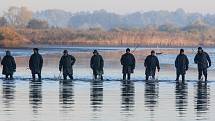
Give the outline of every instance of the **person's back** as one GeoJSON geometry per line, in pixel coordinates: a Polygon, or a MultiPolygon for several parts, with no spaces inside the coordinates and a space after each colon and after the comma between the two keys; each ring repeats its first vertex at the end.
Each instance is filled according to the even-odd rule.
{"type": "Polygon", "coordinates": [[[135,64],[135,62],[134,55],[130,53],[126,53],[122,55],[121,64],[124,66],[134,66],[135,64]]]}
{"type": "Polygon", "coordinates": [[[184,54],[179,54],[176,59],[175,62],[175,67],[178,69],[186,69],[188,67],[189,61],[186,55],[184,54]]]}
{"type": "Polygon", "coordinates": [[[90,66],[93,71],[94,79],[98,79],[97,78],[98,75],[102,81],[103,79],[103,75],[102,77],[103,72],[104,62],[103,57],[99,54],[97,50],[94,50],[93,55],[91,58],[90,62],[90,66]]]}
{"type": "MultiPolygon", "coordinates": [[[[11,79],[13,78],[13,74],[16,70],[16,65],[14,57],[9,54],[6,54],[6,56],[4,56],[1,62],[1,63],[3,66],[2,74],[6,75],[6,78],[8,78],[9,74],[11,79]]],[[[6,51],[6,53],[11,53],[8,51],[6,51]]]]}
{"type": "Polygon", "coordinates": [[[144,64],[146,67],[154,69],[159,66],[159,62],[157,57],[154,55],[150,55],[146,57],[145,64],[144,64]]]}
{"type": "Polygon", "coordinates": [[[181,74],[182,78],[182,81],[185,81],[185,76],[187,69],[188,71],[189,61],[187,57],[184,53],[184,49],[182,49],[181,48],[180,53],[176,58],[175,62],[176,74],[176,81],[179,81],[179,77],[181,74]]]}
{"type": "Polygon", "coordinates": [[[41,72],[43,65],[43,59],[41,55],[40,55],[38,51],[40,50],[38,48],[34,48],[33,51],[34,52],[31,56],[29,60],[29,67],[31,71],[32,75],[32,78],[35,79],[35,74],[38,74],[38,78],[41,79],[41,72]]]}
{"type": "Polygon", "coordinates": [[[39,73],[41,71],[42,67],[42,62],[43,64],[42,60],[42,56],[38,53],[34,53],[33,55],[32,53],[29,63],[30,64],[29,67],[32,68],[30,69],[35,71],[35,73],[39,73]]]}
{"type": "Polygon", "coordinates": [[[147,81],[149,78],[149,76],[152,76],[153,79],[155,79],[155,75],[156,69],[157,68],[159,73],[160,69],[160,67],[158,58],[155,56],[155,52],[153,49],[151,52],[151,55],[148,55],[145,60],[144,65],[146,69],[145,71],[146,79],[147,81]]]}

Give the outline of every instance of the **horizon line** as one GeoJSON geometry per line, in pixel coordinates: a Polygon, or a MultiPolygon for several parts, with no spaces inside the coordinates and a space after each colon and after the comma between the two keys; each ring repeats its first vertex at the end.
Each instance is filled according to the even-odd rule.
{"type": "Polygon", "coordinates": [[[120,15],[127,15],[135,13],[140,13],[155,12],[159,12],[163,11],[168,12],[176,12],[178,10],[182,10],[186,13],[184,14],[192,14],[197,13],[203,15],[214,15],[215,13],[215,12],[208,12],[190,11],[183,9],[185,8],[180,8],[180,7],[175,9],[175,10],[160,9],[148,10],[137,10],[129,12],[125,12],[123,13],[119,12],[106,9],[100,8],[102,9],[87,10],[83,10],[85,9],[76,11],[69,10],[58,8],[52,8],[42,9],[38,9],[34,10],[26,6],[11,6],[9,7],[1,10],[0,8],[0,16],[2,16],[5,11],[6,11],[11,7],[25,7],[27,8],[34,13],[39,12],[45,11],[48,10],[59,10],[71,13],[73,14],[74,13],[79,13],[84,12],[88,13],[86,12],[92,13],[97,11],[101,11],[103,10],[109,13],[112,13],[120,15]]]}

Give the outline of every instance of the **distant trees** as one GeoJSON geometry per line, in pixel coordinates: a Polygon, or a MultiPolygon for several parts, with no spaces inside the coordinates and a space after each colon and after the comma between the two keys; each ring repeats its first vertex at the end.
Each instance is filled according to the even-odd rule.
{"type": "Polygon", "coordinates": [[[3,17],[0,17],[0,27],[7,26],[8,24],[7,20],[3,17]]]}
{"type": "Polygon", "coordinates": [[[47,29],[49,26],[48,22],[43,20],[42,20],[33,19],[29,21],[27,27],[27,28],[36,29],[47,29]]]}
{"type": "Polygon", "coordinates": [[[4,14],[5,19],[6,19],[11,26],[18,27],[25,27],[29,21],[30,20],[32,19],[32,15],[33,15],[32,11],[31,11],[26,7],[10,7],[4,14]]]}
{"type": "Polygon", "coordinates": [[[51,9],[47,9],[49,10],[39,11],[38,11],[33,14],[33,18],[35,19],[44,20],[48,22],[50,26],[59,27],[66,27],[68,26],[68,22],[70,18],[71,18],[73,14],[71,12],[63,11],[65,10],[51,9]]]}
{"type": "Polygon", "coordinates": [[[158,27],[159,31],[171,32],[175,32],[180,31],[180,27],[179,29],[177,26],[169,24],[165,24],[167,25],[162,25],[158,27]]]}

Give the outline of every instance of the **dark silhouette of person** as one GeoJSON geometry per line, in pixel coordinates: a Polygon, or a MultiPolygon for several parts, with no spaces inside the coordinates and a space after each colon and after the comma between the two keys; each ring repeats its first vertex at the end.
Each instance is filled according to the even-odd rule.
{"type": "Polygon", "coordinates": [[[3,66],[2,74],[6,76],[6,80],[7,79],[9,78],[10,75],[10,79],[13,79],[13,75],[16,70],[16,63],[14,57],[12,56],[11,55],[10,51],[6,51],[6,54],[3,58],[1,62],[1,66],[2,64],[3,66]]]}
{"type": "Polygon", "coordinates": [[[204,52],[202,48],[203,47],[198,47],[198,52],[195,57],[194,60],[194,61],[198,66],[198,78],[200,81],[202,77],[202,73],[204,75],[205,79],[206,82],[207,80],[207,67],[208,69],[211,65],[211,60],[208,54],[209,53],[204,52]]]}
{"type": "Polygon", "coordinates": [[[144,65],[146,69],[145,71],[146,79],[147,81],[149,78],[149,76],[152,76],[152,79],[155,79],[156,67],[159,73],[160,69],[160,67],[158,58],[156,57],[155,52],[153,49],[151,52],[151,55],[148,55],[145,60],[144,65]]]}
{"type": "Polygon", "coordinates": [[[35,80],[36,76],[36,73],[38,75],[38,79],[41,80],[41,72],[43,65],[43,58],[42,57],[39,53],[39,49],[37,48],[33,48],[33,53],[30,58],[29,63],[29,67],[31,71],[33,80],[35,80]]]}
{"type": "Polygon", "coordinates": [[[62,103],[62,107],[65,109],[69,109],[73,107],[72,106],[74,103],[74,91],[73,87],[74,87],[73,81],[63,81],[61,82],[60,83],[60,87],[59,92],[60,90],[59,95],[59,101],[61,105],[62,103]]]}
{"type": "Polygon", "coordinates": [[[29,102],[32,106],[32,109],[34,113],[38,113],[38,109],[40,109],[42,104],[42,82],[40,81],[30,81],[29,86],[29,102]]]}
{"type": "Polygon", "coordinates": [[[189,61],[187,57],[184,53],[184,49],[182,49],[181,48],[180,53],[176,58],[175,62],[176,74],[176,81],[179,81],[180,74],[182,77],[182,81],[185,81],[185,76],[186,72],[188,69],[189,65],[189,61]]]}
{"type": "Polygon", "coordinates": [[[134,82],[132,81],[126,81],[128,82],[122,81],[121,86],[121,99],[122,97],[121,102],[121,106],[122,110],[127,112],[128,111],[132,111],[134,107],[135,101],[134,96],[135,98],[135,91],[134,82]]]}
{"type": "Polygon", "coordinates": [[[131,73],[133,73],[135,68],[135,58],[133,54],[129,52],[131,51],[130,50],[128,47],[126,50],[126,53],[121,56],[121,61],[120,59],[121,64],[123,67],[122,71],[123,75],[123,80],[126,80],[126,74],[127,76],[127,80],[130,80],[131,73]]]}
{"type": "Polygon", "coordinates": [[[67,50],[64,50],[63,53],[63,55],[60,60],[59,65],[59,71],[61,72],[63,68],[63,76],[64,80],[67,80],[67,76],[69,76],[70,79],[73,80],[73,65],[75,64],[76,60],[74,56],[70,55],[69,55],[67,50]]]}
{"type": "Polygon", "coordinates": [[[98,79],[97,78],[98,75],[102,81],[103,79],[103,75],[102,77],[103,72],[104,62],[103,57],[99,54],[97,50],[94,50],[93,55],[91,58],[90,62],[90,66],[93,71],[94,79],[98,79]]]}
{"type": "Polygon", "coordinates": [[[178,111],[181,118],[182,117],[183,117],[186,111],[187,111],[188,101],[188,88],[186,83],[184,82],[176,82],[175,91],[175,97],[176,111],[178,111]]]}
{"type": "Polygon", "coordinates": [[[103,81],[97,81],[93,80],[94,81],[91,81],[90,96],[91,105],[94,112],[95,111],[100,111],[98,110],[102,108],[103,100],[103,81]]]}

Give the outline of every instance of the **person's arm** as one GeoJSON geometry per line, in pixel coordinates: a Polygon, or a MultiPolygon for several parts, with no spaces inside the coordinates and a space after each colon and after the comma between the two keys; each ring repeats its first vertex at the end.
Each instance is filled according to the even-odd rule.
{"type": "Polygon", "coordinates": [[[101,60],[100,59],[101,63],[101,68],[105,67],[104,66],[104,61],[102,56],[100,54],[101,60]]]}
{"type": "Polygon", "coordinates": [[[62,69],[63,63],[63,57],[61,57],[59,64],[59,71],[63,70],[62,69]]]}
{"type": "Polygon", "coordinates": [[[16,63],[14,57],[12,57],[12,63],[14,71],[16,71],[16,63]]]}
{"type": "Polygon", "coordinates": [[[71,56],[72,63],[70,64],[73,65],[74,65],[76,61],[75,57],[73,56],[71,56]]]}
{"type": "Polygon", "coordinates": [[[133,69],[135,69],[136,61],[134,55],[132,55],[133,57],[133,69]]]}
{"type": "Polygon", "coordinates": [[[198,64],[198,55],[197,53],[194,59],[194,63],[197,64],[198,64]]]}
{"type": "Polygon", "coordinates": [[[93,68],[93,55],[90,60],[90,66],[92,70],[93,68]]]}
{"type": "Polygon", "coordinates": [[[29,60],[29,69],[32,70],[32,64],[33,66],[32,61],[32,57],[33,59],[32,54],[29,60]]]}
{"type": "Polygon", "coordinates": [[[149,56],[147,56],[144,62],[144,65],[147,69],[148,57],[149,56]]]}
{"type": "Polygon", "coordinates": [[[178,66],[178,60],[179,56],[177,56],[175,60],[175,68],[179,67],[178,66]]]}
{"type": "Polygon", "coordinates": [[[211,65],[211,61],[210,56],[206,53],[207,60],[209,63],[209,68],[211,65]]]}
{"type": "Polygon", "coordinates": [[[160,66],[158,58],[156,56],[157,63],[157,67],[159,73],[160,70],[160,66]]]}
{"type": "Polygon", "coordinates": [[[124,55],[122,55],[120,61],[122,66],[123,64],[124,66],[124,55]]]}
{"type": "Polygon", "coordinates": [[[189,58],[188,60],[187,56],[185,56],[186,62],[186,70],[188,70],[189,66],[189,58]]]}
{"type": "Polygon", "coordinates": [[[43,65],[43,58],[40,54],[40,69],[42,69],[43,65]]]}

